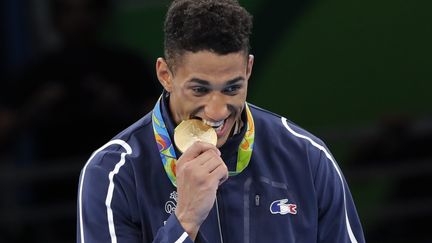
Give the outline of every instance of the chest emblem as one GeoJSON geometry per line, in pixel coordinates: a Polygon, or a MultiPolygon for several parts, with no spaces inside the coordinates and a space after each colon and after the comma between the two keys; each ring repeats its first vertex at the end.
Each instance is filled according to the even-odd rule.
{"type": "Polygon", "coordinates": [[[166,213],[171,214],[175,211],[177,203],[177,197],[178,195],[176,191],[173,191],[170,195],[170,199],[172,199],[173,200],[168,200],[165,204],[165,209],[166,213]]]}
{"type": "Polygon", "coordinates": [[[271,203],[270,208],[270,212],[273,214],[279,214],[283,215],[288,214],[297,214],[297,205],[295,204],[290,204],[288,203],[288,199],[280,199],[282,200],[277,200],[271,203]]]}

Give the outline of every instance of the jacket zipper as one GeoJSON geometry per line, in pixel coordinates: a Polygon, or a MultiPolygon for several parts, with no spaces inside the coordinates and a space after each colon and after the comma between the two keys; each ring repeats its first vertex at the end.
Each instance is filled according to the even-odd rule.
{"type": "Polygon", "coordinates": [[[259,206],[260,204],[260,196],[257,194],[256,193],[255,200],[255,206],[259,206]]]}

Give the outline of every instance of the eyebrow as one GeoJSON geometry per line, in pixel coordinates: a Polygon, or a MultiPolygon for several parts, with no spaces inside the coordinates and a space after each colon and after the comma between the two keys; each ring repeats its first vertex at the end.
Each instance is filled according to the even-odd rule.
{"type": "MultiPolygon", "coordinates": [[[[193,78],[188,81],[190,83],[195,83],[206,86],[211,86],[210,82],[206,80],[204,80],[197,78],[193,78]]],[[[221,86],[227,86],[232,85],[238,82],[243,81],[244,81],[244,78],[241,76],[240,76],[233,79],[227,81],[221,86]]]]}

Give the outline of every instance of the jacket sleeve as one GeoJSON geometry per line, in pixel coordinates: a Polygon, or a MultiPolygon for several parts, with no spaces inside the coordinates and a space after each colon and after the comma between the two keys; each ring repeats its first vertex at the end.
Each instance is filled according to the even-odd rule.
{"type": "Polygon", "coordinates": [[[120,152],[110,152],[102,151],[92,157],[82,169],[79,182],[78,194],[77,225],[77,242],[82,243],[116,242],[120,243],[127,242],[135,243],[142,242],[142,235],[140,227],[135,222],[132,216],[131,209],[131,205],[134,202],[128,198],[125,189],[129,183],[124,181],[125,176],[119,175],[126,172],[124,167],[126,160],[120,152]]]}
{"type": "Polygon", "coordinates": [[[159,229],[156,236],[153,241],[155,243],[169,243],[173,242],[178,243],[193,243],[192,239],[189,236],[184,230],[174,213],[168,218],[168,219],[165,225],[159,229]]]}
{"type": "Polygon", "coordinates": [[[361,243],[365,242],[363,233],[359,218],[349,189],[344,177],[339,167],[333,157],[328,151],[327,147],[322,147],[320,158],[315,177],[315,185],[318,201],[318,242],[323,243],[339,242],[340,243],[361,243]]]}
{"type": "Polygon", "coordinates": [[[149,242],[168,243],[193,243],[191,239],[182,227],[174,213],[169,217],[165,225],[158,230],[154,239],[151,232],[143,229],[149,225],[143,225],[139,219],[135,218],[138,214],[138,205],[134,196],[136,192],[136,188],[134,188],[133,176],[128,171],[128,163],[124,157],[118,152],[109,152],[103,151],[92,156],[81,172],[78,191],[77,228],[77,243],[104,243],[108,242],[127,243],[149,242]]]}

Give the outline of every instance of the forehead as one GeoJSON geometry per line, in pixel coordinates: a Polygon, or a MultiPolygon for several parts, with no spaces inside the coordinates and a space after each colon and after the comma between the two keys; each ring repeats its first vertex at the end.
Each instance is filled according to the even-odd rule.
{"type": "Polygon", "coordinates": [[[208,51],[200,51],[194,53],[190,52],[186,52],[176,60],[176,66],[175,70],[176,76],[185,81],[195,78],[206,80],[210,82],[222,82],[240,76],[246,77],[247,56],[244,52],[240,52],[221,55],[208,51]]]}

